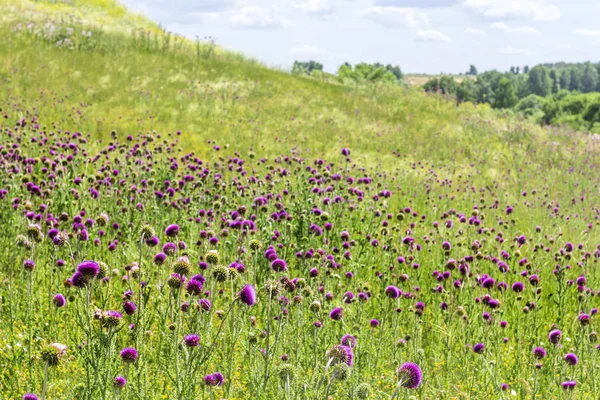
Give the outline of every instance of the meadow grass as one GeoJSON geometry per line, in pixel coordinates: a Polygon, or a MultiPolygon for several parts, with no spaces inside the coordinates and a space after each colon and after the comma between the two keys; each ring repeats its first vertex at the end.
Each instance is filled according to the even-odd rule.
{"type": "Polygon", "coordinates": [[[218,47],[179,38],[109,0],[49,1],[1,0],[0,51],[0,239],[0,311],[0,399],[18,399],[29,391],[48,399],[243,399],[404,398],[594,398],[597,391],[598,262],[600,258],[598,165],[600,145],[593,137],[558,128],[543,128],[481,106],[457,105],[447,98],[397,86],[346,86],[280,72],[218,47]],[[404,362],[416,362],[424,377],[418,382],[409,366],[397,371],[404,362]],[[357,345],[350,350],[334,347],[352,342],[342,335],[354,335],[357,345]],[[561,330],[561,343],[552,343],[552,330],[561,330]],[[536,359],[535,347],[544,347],[547,356],[536,359]]]}

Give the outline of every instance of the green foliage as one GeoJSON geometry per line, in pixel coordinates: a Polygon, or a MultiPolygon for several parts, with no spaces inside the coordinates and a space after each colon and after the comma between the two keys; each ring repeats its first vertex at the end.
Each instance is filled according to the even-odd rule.
{"type": "Polygon", "coordinates": [[[428,92],[438,92],[445,95],[456,95],[458,91],[459,86],[453,77],[444,75],[439,78],[436,78],[429,81],[423,86],[423,89],[428,92]]]}
{"type": "Polygon", "coordinates": [[[323,65],[317,61],[311,60],[306,62],[295,61],[293,65],[292,72],[294,74],[304,74],[311,75],[315,71],[323,71],[323,65]]]}
{"type": "Polygon", "coordinates": [[[478,89],[476,83],[471,79],[464,79],[458,86],[456,94],[457,100],[459,103],[463,102],[467,102],[476,103],[477,99],[478,89]]]}
{"type": "Polygon", "coordinates": [[[522,99],[516,104],[515,109],[517,111],[528,117],[532,117],[539,114],[544,103],[544,98],[536,95],[532,94],[522,99]]]}
{"type": "Polygon", "coordinates": [[[402,81],[403,77],[400,67],[388,65],[387,66],[377,63],[373,64],[365,63],[360,63],[353,66],[348,63],[344,63],[338,70],[337,74],[340,81],[343,82],[366,83],[399,83],[402,81]]]}
{"type": "Polygon", "coordinates": [[[593,131],[599,131],[595,108],[589,105],[595,102],[597,92],[600,88],[600,80],[599,76],[600,64],[583,63],[577,64],[558,63],[538,65],[531,69],[524,67],[522,75],[518,67],[511,67],[509,72],[503,73],[494,70],[480,73],[475,81],[465,80],[459,84],[448,81],[448,77],[436,78],[427,82],[423,87],[427,91],[455,95],[458,103],[466,102],[486,103],[497,109],[512,109],[537,122],[544,124],[567,124],[573,128],[593,131]]]}
{"type": "Polygon", "coordinates": [[[505,77],[500,80],[498,89],[496,90],[494,99],[493,108],[512,108],[517,104],[518,100],[517,92],[515,88],[514,84],[512,80],[506,77],[505,77]]]}
{"type": "MultiPolygon", "coordinates": [[[[575,398],[595,397],[594,344],[585,334],[596,325],[580,326],[577,316],[593,307],[596,297],[567,283],[586,273],[591,289],[600,285],[595,269],[597,182],[597,151],[590,137],[556,129],[550,131],[517,119],[499,118],[485,106],[464,106],[397,85],[398,74],[382,66],[347,66],[351,85],[332,84],[277,71],[205,43],[178,41],[161,30],[120,32],[128,17],[106,28],[67,18],[75,11],[91,9],[99,22],[120,9],[110,0],[12,1],[3,5],[26,4],[19,16],[53,23],[75,43],[84,43],[83,30],[92,32],[90,45],[64,46],[64,35],[55,41],[29,31],[14,31],[14,20],[0,25],[1,222],[0,305],[0,390],[2,399],[20,399],[28,391],[49,399],[211,399],[390,398],[395,389],[402,398],[499,398],[499,382],[507,382],[519,397],[556,398],[562,378],[578,380],[575,398]],[[326,349],[339,343],[343,333],[357,336],[353,366],[327,368],[326,349]],[[565,348],[554,347],[540,371],[532,366],[531,344],[545,344],[553,323],[563,330],[565,348]],[[425,376],[417,390],[404,389],[394,373],[403,361],[419,362],[425,376]],[[70,280],[80,260],[106,261],[99,276],[70,280]],[[183,287],[174,270],[207,278],[201,294],[183,287]],[[247,281],[256,284],[258,301],[249,309],[237,294],[247,281]],[[582,366],[551,368],[566,350],[578,352],[582,366]],[[160,266],[154,256],[168,240],[178,249],[160,266]],[[224,386],[203,385],[202,375],[219,371],[225,375],[224,386]],[[126,364],[119,355],[120,348],[137,347],[140,357],[126,364]],[[289,263],[287,273],[270,269],[274,252],[289,263]],[[125,298],[137,304],[137,311],[119,318],[107,310],[125,310],[125,298]],[[392,301],[385,293],[388,285],[398,285],[404,296],[392,301]],[[527,289],[520,294],[499,285],[525,281],[527,289]],[[57,309],[51,299],[57,291],[66,295],[66,305],[57,309]],[[333,322],[328,313],[334,307],[343,307],[343,320],[333,322]],[[358,85],[354,82],[386,81],[391,73],[394,85],[358,85]],[[165,226],[177,222],[181,230],[175,237],[166,234],[165,226]],[[63,20],[40,10],[67,9],[63,20]],[[485,341],[486,354],[474,354],[469,348],[485,341]],[[124,389],[113,386],[117,374],[128,378],[124,389]],[[183,339],[187,333],[199,333],[195,346],[183,339]],[[499,286],[482,284],[484,274],[494,278],[499,286]],[[581,249],[565,250],[566,241],[581,243],[581,249]],[[155,233],[161,241],[156,248],[146,237],[155,233]],[[352,149],[349,157],[340,155],[342,146],[352,149]],[[36,267],[24,268],[26,259],[35,260],[36,267]],[[55,226],[60,231],[53,241],[49,230],[55,226]],[[319,277],[309,277],[311,267],[320,271],[319,277]],[[498,267],[506,259],[507,273],[498,267]],[[318,236],[313,226],[325,227],[318,236]],[[382,322],[371,328],[372,317],[382,322]],[[447,239],[453,248],[441,248],[447,239]]],[[[441,77],[437,84],[466,102],[475,97],[476,80],[468,79],[459,85],[449,77],[441,77]]],[[[491,73],[481,80],[487,102],[495,102],[493,90],[511,93],[503,77],[491,73]]],[[[559,91],[555,104],[569,97],[559,91]]],[[[588,124],[597,119],[590,107],[588,124]]]]}
{"type": "Polygon", "coordinates": [[[529,92],[536,95],[544,97],[548,95],[552,92],[552,83],[550,79],[548,71],[545,67],[541,66],[536,66],[529,71],[528,79],[527,83],[529,92]]]}

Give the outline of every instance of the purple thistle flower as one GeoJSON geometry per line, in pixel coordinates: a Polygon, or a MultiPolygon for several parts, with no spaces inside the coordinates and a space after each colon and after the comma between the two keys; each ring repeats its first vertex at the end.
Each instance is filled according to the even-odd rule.
{"type": "Polygon", "coordinates": [[[275,259],[271,264],[271,268],[276,272],[282,272],[287,270],[287,264],[284,260],[280,259],[275,259]]]}
{"type": "Polygon", "coordinates": [[[542,347],[537,347],[533,349],[533,354],[536,359],[540,360],[546,357],[547,353],[545,349],[542,347]]]}
{"type": "Polygon", "coordinates": [[[391,299],[397,299],[403,293],[395,286],[391,285],[387,287],[386,286],[385,292],[386,296],[391,299]]]}
{"type": "Polygon", "coordinates": [[[178,225],[177,224],[174,224],[167,226],[165,230],[165,235],[168,237],[176,237],[179,233],[180,229],[178,225]]]}
{"type": "Polygon", "coordinates": [[[215,372],[217,373],[206,375],[204,378],[204,383],[208,386],[212,387],[216,386],[220,386],[224,383],[224,379],[223,375],[219,372],[215,372]]]}
{"type": "Polygon", "coordinates": [[[98,274],[100,270],[99,265],[94,261],[83,261],[78,265],[77,270],[80,273],[88,279],[90,279],[95,278],[98,274]]]}
{"type": "Polygon", "coordinates": [[[565,381],[561,383],[561,386],[565,391],[570,390],[574,390],[577,384],[578,383],[574,380],[569,380],[571,381],[565,381]]]}
{"type": "Polygon", "coordinates": [[[200,337],[196,334],[189,334],[184,336],[184,342],[187,347],[196,347],[199,345],[200,341],[200,337]]]}
{"type": "Polygon", "coordinates": [[[23,395],[23,400],[38,400],[38,396],[32,393],[28,393],[23,395]]]}
{"type": "Polygon", "coordinates": [[[350,348],[354,348],[356,345],[357,344],[356,337],[355,337],[351,335],[347,334],[348,335],[344,335],[341,339],[341,344],[350,348]]]}
{"type": "Polygon", "coordinates": [[[209,299],[203,298],[199,300],[199,304],[202,309],[203,310],[207,312],[210,311],[211,307],[211,303],[209,299]]]}
{"type": "Polygon", "coordinates": [[[248,306],[252,306],[256,303],[257,299],[257,295],[256,290],[253,285],[249,284],[246,284],[238,294],[239,297],[242,302],[248,306]]]}
{"type": "Polygon", "coordinates": [[[136,349],[134,348],[125,348],[120,352],[120,356],[124,363],[134,363],[136,362],[138,357],[138,353],[136,349]]]}
{"type": "Polygon", "coordinates": [[[133,315],[136,312],[137,308],[135,304],[131,301],[125,301],[122,306],[125,313],[125,314],[129,315],[133,315]]]}
{"type": "Polygon", "coordinates": [[[565,362],[569,365],[573,366],[577,364],[578,362],[578,357],[573,353],[567,353],[564,358],[565,362]]]}
{"type": "Polygon", "coordinates": [[[23,266],[25,270],[30,272],[34,270],[35,269],[35,265],[34,261],[28,259],[24,261],[23,266]]]}
{"type": "Polygon", "coordinates": [[[550,332],[548,336],[549,341],[553,344],[557,344],[560,343],[562,337],[562,333],[560,330],[556,329],[550,332]]]}
{"type": "Polygon", "coordinates": [[[201,295],[204,284],[199,280],[193,280],[193,279],[188,281],[186,286],[186,290],[190,295],[194,295],[196,296],[201,295]]]}
{"type": "Polygon", "coordinates": [[[405,388],[410,389],[414,389],[420,386],[422,382],[422,372],[420,368],[416,363],[406,362],[396,371],[396,375],[400,385],[405,388]]]}
{"type": "Polygon", "coordinates": [[[162,265],[165,261],[167,257],[166,253],[160,252],[154,256],[154,263],[157,265],[162,265]]]}
{"type": "Polygon", "coordinates": [[[590,315],[585,313],[581,313],[578,318],[582,326],[583,325],[588,325],[590,322],[590,315]]]}
{"type": "Polygon", "coordinates": [[[378,327],[379,325],[379,321],[377,319],[374,319],[370,320],[370,326],[374,328],[378,327]]]}
{"type": "Polygon", "coordinates": [[[473,346],[473,351],[478,354],[482,354],[483,353],[485,349],[485,345],[482,343],[478,343],[473,346]]]}
{"type": "Polygon", "coordinates": [[[122,376],[118,375],[120,376],[116,376],[113,382],[113,387],[118,390],[119,390],[123,389],[126,385],[126,379],[122,376]]]}
{"type": "Polygon", "coordinates": [[[84,288],[87,284],[87,280],[86,278],[81,272],[77,271],[72,275],[71,279],[72,285],[78,288],[84,288]]]}
{"type": "Polygon", "coordinates": [[[172,242],[168,242],[163,245],[162,250],[166,255],[171,255],[175,254],[177,250],[177,246],[173,243],[172,242]]]}
{"type": "Polygon", "coordinates": [[[343,312],[342,308],[336,307],[330,313],[330,318],[337,321],[341,320],[343,316],[343,312]]]}
{"type": "Polygon", "coordinates": [[[154,236],[145,240],[145,242],[149,247],[153,247],[157,246],[160,242],[159,238],[155,236],[154,236]]]}
{"type": "Polygon", "coordinates": [[[521,282],[514,282],[512,286],[512,290],[516,293],[521,293],[524,289],[524,284],[521,282]]]}
{"type": "Polygon", "coordinates": [[[66,304],[66,300],[63,294],[57,293],[59,294],[54,295],[53,300],[52,300],[54,304],[57,308],[61,308],[66,304]]]}

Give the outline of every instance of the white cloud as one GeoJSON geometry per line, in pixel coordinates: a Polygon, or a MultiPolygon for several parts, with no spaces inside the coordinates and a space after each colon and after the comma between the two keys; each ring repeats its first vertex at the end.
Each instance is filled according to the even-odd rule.
{"type": "Polygon", "coordinates": [[[374,5],[383,6],[412,7],[425,8],[442,8],[451,7],[459,3],[461,0],[376,0],[374,5]]]}
{"type": "Polygon", "coordinates": [[[552,21],[560,19],[561,14],[559,8],[546,0],[464,0],[464,6],[474,12],[486,18],[510,18],[519,17],[526,18],[537,21],[552,21]]]}
{"type": "Polygon", "coordinates": [[[407,28],[414,29],[428,26],[429,22],[426,14],[413,8],[387,7],[371,7],[361,11],[361,15],[375,22],[390,28],[407,28]]]}
{"type": "Polygon", "coordinates": [[[583,36],[598,37],[600,37],[600,30],[580,29],[576,29],[574,32],[575,34],[583,36]]]}
{"type": "Polygon", "coordinates": [[[465,29],[465,33],[469,35],[478,36],[487,36],[487,34],[483,31],[479,29],[469,27],[465,29]]]}
{"type": "Polygon", "coordinates": [[[509,25],[503,22],[491,23],[491,27],[495,29],[501,30],[507,33],[522,34],[539,35],[540,33],[535,29],[531,27],[527,26],[519,26],[509,25]]]}
{"type": "Polygon", "coordinates": [[[283,17],[278,15],[277,10],[274,8],[269,9],[260,7],[245,7],[234,11],[230,15],[230,22],[236,27],[242,29],[275,29],[288,27],[290,24],[288,20],[283,17]]]}
{"type": "Polygon", "coordinates": [[[329,51],[325,49],[316,46],[308,45],[304,45],[304,46],[297,48],[292,48],[289,53],[300,55],[325,55],[329,54],[329,51]]]}
{"type": "Polygon", "coordinates": [[[502,48],[498,49],[498,53],[506,55],[530,55],[534,54],[534,52],[528,49],[522,49],[518,48],[506,47],[507,48],[502,48]]]}
{"type": "Polygon", "coordinates": [[[449,37],[441,32],[434,30],[418,30],[416,34],[415,40],[425,42],[446,42],[451,41],[449,37]]]}
{"type": "Polygon", "coordinates": [[[304,0],[295,4],[294,7],[295,8],[310,14],[325,15],[331,14],[335,11],[336,7],[333,0],[304,0]]]}

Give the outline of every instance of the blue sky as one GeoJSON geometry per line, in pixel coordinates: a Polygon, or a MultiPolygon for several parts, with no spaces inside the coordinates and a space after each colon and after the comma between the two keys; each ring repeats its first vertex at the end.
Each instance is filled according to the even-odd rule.
{"type": "Polygon", "coordinates": [[[120,0],[131,9],[143,14],[162,24],[166,29],[192,38],[212,36],[220,46],[241,52],[274,67],[290,68],[294,60],[316,60],[322,62],[328,71],[334,71],[344,62],[378,62],[400,65],[404,72],[445,73],[465,72],[472,63],[481,71],[491,69],[506,70],[515,65],[532,65],[544,62],[567,61],[600,61],[600,1],[596,0],[120,0]]]}

